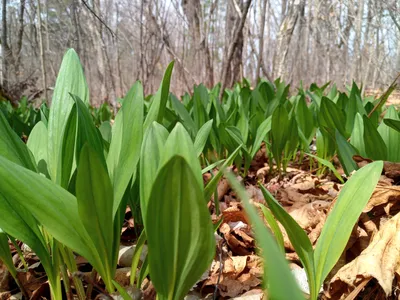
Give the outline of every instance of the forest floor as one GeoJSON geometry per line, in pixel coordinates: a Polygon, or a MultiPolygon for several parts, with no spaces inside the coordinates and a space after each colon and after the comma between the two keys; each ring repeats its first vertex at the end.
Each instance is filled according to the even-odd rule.
{"type": "MultiPolygon", "coordinates": [[[[330,274],[319,299],[398,299],[400,288],[399,276],[400,270],[400,188],[400,164],[385,163],[383,174],[372,196],[355,226],[345,251],[339,261],[330,274]]],[[[218,193],[221,215],[216,216],[214,202],[210,201],[209,207],[214,223],[222,222],[216,234],[217,243],[216,254],[210,269],[197,284],[186,299],[238,299],[257,300],[266,299],[261,287],[263,272],[262,260],[256,253],[256,244],[250,223],[242,205],[226,180],[222,179],[218,186],[218,193]]],[[[254,205],[259,208],[259,203],[265,204],[264,198],[257,184],[262,183],[274,196],[307,233],[314,246],[332,206],[343,185],[334,176],[326,175],[322,177],[315,174],[315,170],[310,170],[308,159],[303,160],[302,165],[294,164],[289,166],[284,176],[279,178],[274,170],[270,170],[263,149],[257,155],[246,178],[242,179],[254,205]]],[[[127,209],[121,237],[121,248],[116,279],[123,287],[129,286],[130,264],[132,260],[133,244],[137,237],[135,226],[131,211],[127,209]]],[[[23,248],[29,268],[29,272],[20,272],[18,276],[33,300],[38,299],[49,298],[49,289],[46,277],[37,257],[27,249],[23,248]]],[[[0,299],[9,299],[18,290],[3,265],[0,269],[0,290],[7,291],[0,294],[0,299]]],[[[286,256],[294,273],[301,277],[303,273],[299,259],[292,246],[282,226],[286,256]]],[[[150,281],[146,279],[142,285],[142,299],[150,300],[155,299],[156,293],[150,281]]],[[[90,276],[90,266],[86,260],[78,256],[77,261],[80,272],[86,276],[90,276]]],[[[106,299],[101,286],[94,286],[93,298],[106,299]]],[[[361,167],[369,162],[359,157],[357,164],[361,167]]],[[[14,250],[15,264],[21,264],[14,250]]],[[[210,180],[210,176],[204,175],[204,182],[210,180]]],[[[342,170],[338,168],[339,172],[345,177],[342,170]]]]}
{"type": "MultiPolygon", "coordinates": [[[[320,299],[397,299],[400,295],[400,202],[400,163],[385,163],[383,172],[377,187],[354,228],[345,250],[339,261],[330,274],[322,291],[320,299]]],[[[222,179],[218,186],[218,197],[221,215],[217,216],[213,200],[208,205],[214,224],[221,222],[216,235],[217,244],[215,258],[210,268],[192,291],[188,299],[240,299],[257,300],[266,299],[262,289],[263,266],[261,259],[256,253],[256,244],[250,223],[242,205],[226,179],[222,179]]],[[[266,204],[257,183],[262,183],[306,232],[314,246],[335,200],[343,185],[333,175],[316,176],[317,169],[310,170],[308,159],[304,159],[301,165],[294,163],[290,164],[283,177],[276,176],[276,170],[270,170],[263,147],[256,156],[246,178],[241,178],[254,205],[259,208],[259,203],[266,204]]],[[[137,230],[131,211],[127,209],[121,236],[121,248],[116,279],[123,287],[129,286],[130,264],[132,260],[133,245],[137,238],[137,230]]],[[[22,247],[29,267],[28,272],[18,272],[19,278],[33,300],[38,299],[49,298],[49,288],[44,271],[37,257],[26,248],[22,247]]],[[[9,299],[18,290],[7,270],[0,263],[0,292],[0,299],[9,299]]],[[[286,256],[294,273],[303,275],[300,261],[282,226],[286,256]]],[[[150,281],[146,279],[141,287],[143,300],[155,299],[156,293],[150,281]]],[[[87,277],[91,274],[90,266],[86,260],[78,256],[77,261],[80,273],[87,277]]],[[[104,291],[100,285],[93,288],[93,298],[104,299],[104,291]]],[[[357,157],[357,162],[360,167],[371,161],[357,157]]],[[[14,262],[23,269],[14,247],[14,262]]],[[[203,178],[205,183],[211,179],[206,173],[203,178]]],[[[340,174],[346,179],[342,169],[337,167],[340,174]]],[[[335,166],[341,165],[334,161],[335,166]]]]}

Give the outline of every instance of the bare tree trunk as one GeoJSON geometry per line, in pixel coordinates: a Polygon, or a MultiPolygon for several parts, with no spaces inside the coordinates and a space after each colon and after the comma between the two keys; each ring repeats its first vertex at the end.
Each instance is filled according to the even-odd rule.
{"type": "Polygon", "coordinates": [[[361,52],[361,47],[362,25],[362,21],[364,9],[364,0],[359,0],[357,10],[357,19],[355,29],[355,35],[353,47],[353,55],[351,71],[351,80],[355,80],[358,81],[360,80],[359,76],[360,72],[361,52]]]}
{"type": "Polygon", "coordinates": [[[213,85],[213,70],[211,62],[210,54],[208,46],[208,37],[201,28],[201,26],[204,22],[202,15],[202,8],[201,4],[199,0],[182,0],[182,6],[187,19],[188,19],[189,29],[192,35],[194,42],[194,52],[195,57],[198,56],[197,63],[200,63],[199,67],[201,67],[201,61],[205,62],[206,85],[210,87],[213,85]],[[197,51],[200,50],[200,53],[197,51]]]}
{"type": "Polygon", "coordinates": [[[19,75],[19,70],[21,59],[21,54],[22,44],[24,29],[24,17],[25,5],[26,1],[25,0],[21,0],[20,4],[19,17],[19,25],[17,43],[16,57],[15,70],[16,76],[18,79],[19,75]]]}
{"type": "Polygon", "coordinates": [[[139,61],[140,67],[140,74],[139,78],[144,82],[145,78],[144,77],[145,73],[144,66],[144,55],[143,50],[144,52],[143,45],[143,24],[144,6],[144,0],[140,1],[140,25],[139,34],[140,52],[140,63],[139,61]]]}
{"type": "Polygon", "coordinates": [[[243,47],[243,29],[249,9],[251,4],[251,0],[247,0],[247,1],[242,12],[242,15],[240,19],[240,22],[236,28],[233,40],[229,47],[227,58],[225,65],[223,68],[223,72],[221,77],[222,81],[222,84],[220,94],[220,98],[222,99],[223,94],[227,84],[228,79],[227,77],[230,66],[235,53],[235,51],[239,51],[237,53],[236,59],[240,53],[241,56],[241,50],[238,50],[238,47],[240,43],[243,47]]]}
{"type": "Polygon", "coordinates": [[[275,54],[274,65],[274,77],[283,77],[285,71],[284,68],[285,63],[288,54],[293,33],[299,16],[301,12],[304,8],[305,0],[295,0],[293,4],[289,7],[287,15],[284,18],[280,28],[277,40],[278,40],[275,54]]]}
{"type": "Polygon", "coordinates": [[[47,82],[45,64],[45,55],[43,41],[43,32],[41,17],[41,11],[40,0],[37,3],[38,26],[39,43],[41,62],[41,67],[43,86],[43,90],[46,101],[50,102],[49,101],[47,93],[47,82]]]}
{"type": "Polygon", "coordinates": [[[13,56],[12,55],[8,45],[7,36],[7,0],[2,0],[2,35],[1,39],[2,53],[2,84],[4,89],[7,90],[8,88],[8,63],[9,57],[13,56]]]}
{"type": "Polygon", "coordinates": [[[257,81],[260,77],[261,71],[261,66],[263,61],[264,49],[264,37],[265,27],[266,11],[267,5],[268,0],[260,0],[260,10],[261,18],[259,26],[260,27],[259,42],[259,53],[257,61],[256,72],[256,77],[257,81]]]}

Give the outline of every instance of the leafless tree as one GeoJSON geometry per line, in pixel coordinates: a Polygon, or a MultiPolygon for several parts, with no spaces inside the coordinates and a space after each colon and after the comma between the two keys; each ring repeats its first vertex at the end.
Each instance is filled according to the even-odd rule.
{"type": "MultiPolygon", "coordinates": [[[[91,100],[94,105],[106,100],[115,105],[115,97],[122,97],[136,80],[141,80],[147,93],[154,93],[158,87],[165,68],[171,60],[175,60],[174,78],[171,82],[171,90],[179,95],[192,90],[194,84],[204,83],[209,88],[220,81],[223,87],[229,87],[246,77],[254,84],[261,77],[266,77],[270,80],[280,77],[296,86],[301,80],[305,86],[314,82],[321,84],[329,80],[342,87],[354,80],[366,87],[376,88],[385,87],[400,70],[400,0],[153,0],[2,0],[1,19],[1,60],[2,90],[16,100],[24,94],[34,94],[44,86],[53,87],[62,57],[67,48],[74,47],[80,56],[91,91],[91,100]]],[[[51,99],[50,93],[44,98],[51,99]]]]}

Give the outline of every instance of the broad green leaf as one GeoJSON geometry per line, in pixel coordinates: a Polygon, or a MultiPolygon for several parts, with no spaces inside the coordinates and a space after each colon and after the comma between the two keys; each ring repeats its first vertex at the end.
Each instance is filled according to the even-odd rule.
{"type": "Polygon", "coordinates": [[[111,125],[109,121],[105,121],[100,125],[99,130],[102,136],[103,140],[109,144],[111,143],[112,135],[112,129],[111,125]]]}
{"type": "Polygon", "coordinates": [[[37,170],[35,165],[34,160],[29,151],[28,148],[12,129],[6,119],[2,113],[0,113],[0,155],[15,163],[25,167],[33,171],[37,170]]]}
{"type": "Polygon", "coordinates": [[[154,182],[158,171],[161,157],[164,150],[165,144],[168,137],[168,132],[163,126],[156,122],[154,122],[148,129],[145,134],[141,150],[140,163],[140,206],[144,223],[147,215],[147,211],[148,201],[151,191],[154,182]]]}
{"type": "Polygon", "coordinates": [[[65,126],[74,102],[70,95],[71,94],[78,96],[87,106],[89,99],[89,93],[85,77],[78,57],[76,53],[73,49],[69,49],[64,56],[58,75],[54,89],[48,123],[48,165],[50,176],[54,182],[60,175],[57,173],[61,172],[61,150],[63,139],[65,126]]]}
{"type": "Polygon", "coordinates": [[[206,109],[204,104],[208,101],[208,94],[206,88],[202,85],[200,85],[194,88],[194,94],[192,99],[193,103],[193,117],[197,130],[199,130],[208,119],[206,109]]]}
{"type": "Polygon", "coordinates": [[[385,124],[394,129],[400,132],[400,122],[399,120],[389,119],[385,119],[383,120],[385,124]]]}
{"type": "Polygon", "coordinates": [[[143,137],[143,108],[144,104],[143,89],[140,82],[136,82],[130,90],[125,98],[121,109],[118,114],[118,126],[113,133],[109,152],[107,160],[111,181],[113,182],[114,194],[114,199],[113,214],[115,214],[119,206],[126,189],[131,179],[135,180],[137,167],[139,160],[143,137]]]}
{"type": "Polygon", "coordinates": [[[367,114],[363,106],[360,96],[361,92],[358,88],[354,81],[352,87],[348,100],[348,103],[346,107],[346,125],[345,127],[347,132],[352,132],[354,127],[354,123],[356,114],[358,113],[362,115],[363,115],[367,114]]]}
{"type": "Polygon", "coordinates": [[[168,98],[169,94],[170,81],[174,64],[172,61],[168,66],[166,70],[161,84],[159,89],[153,99],[151,103],[150,109],[147,115],[143,125],[143,132],[145,132],[150,125],[155,121],[161,123],[163,119],[168,98]]]}
{"type": "Polygon", "coordinates": [[[61,176],[59,184],[62,188],[68,189],[70,183],[71,175],[75,172],[76,168],[75,148],[76,140],[76,129],[78,124],[77,121],[77,112],[76,105],[75,103],[71,110],[70,115],[65,126],[64,135],[61,153],[62,153],[61,164],[61,176]]]}
{"type": "Polygon", "coordinates": [[[281,158],[283,150],[289,138],[290,132],[288,132],[289,128],[289,118],[287,110],[285,109],[283,105],[279,105],[272,114],[271,127],[272,142],[271,145],[273,155],[275,160],[277,164],[278,170],[281,166],[281,158]]]}
{"type": "Polygon", "coordinates": [[[313,133],[314,125],[314,121],[312,113],[307,106],[304,96],[301,96],[297,102],[296,107],[295,115],[297,123],[304,136],[308,141],[313,133]]]}
{"type": "Polygon", "coordinates": [[[173,95],[171,95],[170,98],[172,106],[175,111],[181,120],[181,122],[185,127],[192,137],[196,137],[197,131],[196,126],[189,113],[186,109],[184,105],[173,95]]]}
{"type": "MultiPolygon", "coordinates": [[[[400,162],[400,153],[399,149],[400,141],[400,132],[394,129],[389,126],[383,121],[378,128],[379,133],[386,145],[388,152],[387,160],[393,162],[400,162]]],[[[392,104],[386,112],[384,119],[388,119],[400,121],[400,119],[396,110],[392,104]]]]}
{"type": "Polygon", "coordinates": [[[7,268],[14,279],[17,275],[17,271],[14,265],[12,258],[8,241],[8,237],[6,233],[0,228],[0,259],[7,268]]]}
{"type": "Polygon", "coordinates": [[[278,245],[283,255],[285,255],[284,241],[283,236],[278,224],[270,210],[264,205],[260,203],[261,210],[267,222],[270,227],[278,245]]]}
{"type": "Polygon", "coordinates": [[[150,275],[160,300],[169,299],[182,299],[210,265],[214,256],[215,246],[212,222],[203,195],[202,188],[197,179],[201,172],[195,175],[189,163],[182,156],[173,156],[164,165],[157,176],[149,199],[145,227],[148,240],[148,255],[150,270],[150,275]]]}
{"type": "MultiPolygon", "coordinates": [[[[11,203],[17,203],[26,210],[31,212],[38,222],[43,225],[50,234],[59,241],[88,259],[91,264],[98,270],[100,274],[104,274],[102,266],[101,258],[94,256],[97,252],[79,217],[76,198],[65,190],[51,181],[38,174],[21,167],[1,157],[0,158],[0,187],[1,195],[11,203]],[[20,193],[14,193],[17,189],[20,193]]],[[[0,227],[16,238],[20,238],[18,232],[14,233],[4,226],[5,224],[0,223],[0,227]]]]}
{"type": "Polygon", "coordinates": [[[315,268],[313,253],[313,248],[309,239],[305,232],[298,224],[285,210],[270,193],[264,186],[260,185],[261,190],[270,210],[274,215],[277,220],[282,224],[285,229],[290,240],[295,250],[299,257],[306,272],[309,284],[311,296],[311,299],[316,299],[316,295],[318,294],[319,287],[320,286],[316,285],[315,268]]]}
{"type": "Polygon", "coordinates": [[[386,160],[387,156],[387,148],[381,136],[377,130],[373,125],[367,116],[363,115],[364,132],[363,136],[364,140],[366,153],[368,158],[375,160],[386,160]]]}
{"type": "Polygon", "coordinates": [[[262,122],[259,126],[257,130],[256,136],[250,154],[251,158],[255,158],[254,157],[259,150],[262,142],[267,134],[271,129],[271,117],[268,117],[267,119],[262,122]]]}
{"type": "MultiPolygon", "coordinates": [[[[273,299],[305,299],[291,273],[287,262],[280,249],[260,218],[254,207],[250,204],[247,193],[234,176],[233,174],[229,173],[225,175],[243,203],[247,213],[253,224],[257,242],[259,247],[261,248],[261,254],[264,261],[264,279],[268,292],[268,298],[273,299]]],[[[311,250],[312,252],[312,248],[310,244],[311,250]]]]}
{"type": "Polygon", "coordinates": [[[340,192],[335,204],[326,221],[316,245],[314,256],[315,261],[317,286],[321,285],[340,257],[346,246],[351,233],[361,213],[371,196],[379,180],[383,166],[383,161],[378,161],[367,165],[356,172],[346,183],[340,192]]]}
{"type": "Polygon", "coordinates": [[[357,113],[355,117],[355,119],[352,133],[350,139],[350,143],[358,150],[358,154],[362,156],[363,157],[367,157],[364,140],[364,126],[363,119],[361,115],[362,114],[357,113]]]}
{"type": "Polygon", "coordinates": [[[159,168],[164,164],[170,160],[173,156],[178,155],[182,156],[190,166],[199,185],[199,186],[203,186],[203,180],[201,174],[201,167],[197,156],[195,150],[193,143],[188,133],[185,129],[181,123],[177,123],[175,127],[171,132],[166,141],[164,145],[159,168]]]}
{"type": "Polygon", "coordinates": [[[348,134],[346,133],[345,126],[346,122],[344,113],[341,109],[337,107],[335,103],[323,96],[321,100],[320,112],[318,116],[320,121],[321,125],[326,127],[332,131],[333,133],[336,128],[343,136],[348,137],[348,134]]]}
{"type": "Polygon", "coordinates": [[[194,146],[196,153],[197,156],[200,156],[203,151],[207,141],[209,135],[213,124],[213,120],[210,120],[204,124],[199,130],[197,134],[194,142],[194,146]]]}
{"type": "MultiPolygon", "coordinates": [[[[112,276],[114,266],[110,265],[112,260],[111,256],[112,252],[113,238],[113,199],[112,186],[107,171],[102,163],[98,153],[87,144],[82,147],[80,158],[80,162],[77,169],[76,190],[76,195],[79,215],[84,227],[91,238],[105,267],[106,275],[112,276]]],[[[102,280],[112,280],[109,277],[102,280]]]]}
{"type": "Polygon", "coordinates": [[[76,162],[79,167],[80,154],[82,147],[83,149],[84,144],[88,143],[92,149],[96,151],[99,157],[101,163],[106,167],[106,162],[104,156],[103,149],[103,145],[102,138],[100,133],[94,124],[92,117],[87,107],[79,97],[75,95],[71,95],[75,102],[76,116],[76,123],[77,121],[76,130],[76,143],[75,147],[76,155],[76,162]]]}
{"type": "Polygon", "coordinates": [[[350,175],[351,171],[358,170],[358,166],[354,160],[353,161],[353,156],[357,154],[357,152],[350,143],[348,143],[346,139],[336,130],[336,133],[335,133],[338,150],[338,153],[339,159],[346,174],[346,175],[350,175]]]}
{"type": "Polygon", "coordinates": [[[47,128],[44,123],[41,121],[35,125],[30,134],[27,142],[27,146],[33,155],[35,159],[36,165],[39,172],[44,174],[48,176],[47,162],[48,158],[47,154],[48,148],[47,149],[48,143],[48,135],[47,128]]]}

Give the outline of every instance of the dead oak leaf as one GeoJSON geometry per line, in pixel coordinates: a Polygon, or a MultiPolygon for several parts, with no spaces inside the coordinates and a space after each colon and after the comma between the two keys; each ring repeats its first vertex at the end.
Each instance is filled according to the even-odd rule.
{"type": "Polygon", "coordinates": [[[391,207],[398,202],[400,202],[400,186],[386,186],[378,185],[375,189],[371,197],[363,211],[364,213],[372,211],[376,207],[380,206],[384,206],[385,213],[389,216],[391,207]]]}
{"type": "Polygon", "coordinates": [[[236,297],[248,291],[253,288],[258,286],[261,284],[261,280],[251,274],[247,273],[248,274],[243,274],[237,278],[233,278],[230,276],[225,276],[218,286],[221,297],[236,297]]]}
{"type": "Polygon", "coordinates": [[[346,293],[349,287],[354,288],[366,278],[375,278],[387,296],[391,293],[393,280],[396,273],[400,275],[400,213],[389,220],[380,228],[378,232],[373,238],[369,246],[355,259],[340,269],[336,275],[331,280],[328,295],[332,297],[346,293]]]}

